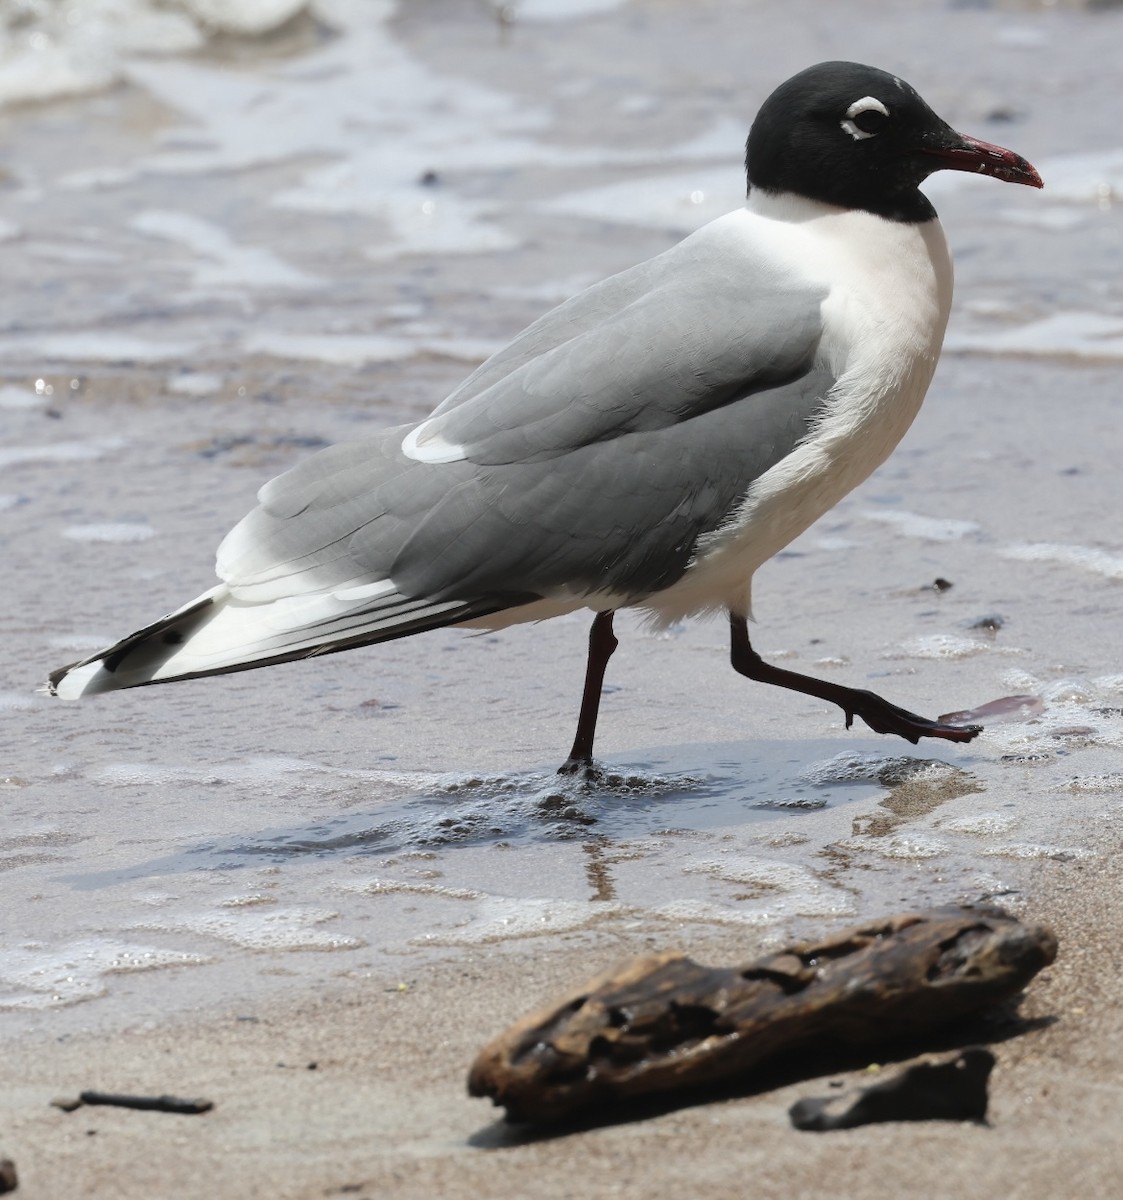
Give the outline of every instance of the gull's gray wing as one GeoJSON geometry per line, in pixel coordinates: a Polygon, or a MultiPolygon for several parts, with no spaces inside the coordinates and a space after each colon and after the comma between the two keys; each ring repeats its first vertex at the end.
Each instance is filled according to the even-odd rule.
{"type": "Polygon", "coordinates": [[[834,379],[826,370],[813,368],[781,387],[751,394],[684,422],[597,442],[545,461],[481,467],[439,498],[398,546],[383,542],[376,525],[355,532],[352,549],[358,559],[379,565],[405,594],[448,599],[481,596],[504,591],[526,591],[540,595],[609,592],[636,602],[672,584],[683,575],[702,537],[719,529],[734,512],[753,480],[783,458],[805,437],[834,379]]]}
{"type": "Polygon", "coordinates": [[[365,580],[390,580],[398,596],[442,602],[609,591],[638,600],[675,582],[684,572],[701,537],[723,526],[755,478],[788,454],[805,435],[834,379],[823,369],[812,369],[785,386],[750,395],[685,423],[599,442],[546,461],[483,467],[466,461],[429,465],[407,459],[399,449],[401,429],[373,440],[326,450],[263,489],[262,502],[228,537],[220,553],[220,570],[235,595],[250,604],[315,591],[354,588],[365,580]]]}
{"type": "Polygon", "coordinates": [[[754,277],[753,264],[718,239],[694,237],[648,263],[604,282],[545,316],[480,369],[421,425],[406,443],[406,453],[423,461],[446,462],[461,458],[483,465],[531,462],[567,454],[582,446],[687,421],[748,395],[786,385],[812,369],[819,343],[823,291],[798,280],[788,283],[754,277]]]}

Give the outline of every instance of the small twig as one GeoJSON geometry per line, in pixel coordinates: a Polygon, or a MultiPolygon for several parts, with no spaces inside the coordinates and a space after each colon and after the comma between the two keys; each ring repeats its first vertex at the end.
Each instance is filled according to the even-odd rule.
{"type": "Polygon", "coordinates": [[[169,1095],[151,1096],[143,1096],[107,1093],[91,1090],[80,1092],[79,1098],[83,1105],[106,1105],[145,1110],[184,1114],[200,1114],[211,1110],[214,1106],[213,1102],[205,1099],[184,1099],[169,1095]]]}

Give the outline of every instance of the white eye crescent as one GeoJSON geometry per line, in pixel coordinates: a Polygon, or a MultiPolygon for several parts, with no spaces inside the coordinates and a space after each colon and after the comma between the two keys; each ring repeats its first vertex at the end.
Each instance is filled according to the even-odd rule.
{"type": "Polygon", "coordinates": [[[855,121],[864,114],[871,113],[877,114],[882,118],[889,117],[889,111],[883,103],[874,97],[866,96],[852,103],[846,111],[845,117],[841,122],[841,128],[855,140],[862,140],[875,135],[876,129],[862,128],[855,121]]]}

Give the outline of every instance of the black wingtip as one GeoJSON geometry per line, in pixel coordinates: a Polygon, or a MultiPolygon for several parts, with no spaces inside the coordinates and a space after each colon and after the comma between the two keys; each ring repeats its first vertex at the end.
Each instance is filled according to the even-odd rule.
{"type": "Polygon", "coordinates": [[[76,661],[54,671],[49,674],[47,682],[47,691],[52,696],[58,696],[57,686],[73,668],[80,664],[76,661]]]}

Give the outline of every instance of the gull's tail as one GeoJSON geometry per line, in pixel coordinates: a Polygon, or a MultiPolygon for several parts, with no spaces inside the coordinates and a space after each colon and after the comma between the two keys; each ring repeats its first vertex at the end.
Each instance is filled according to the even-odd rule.
{"type": "Polygon", "coordinates": [[[51,673],[48,690],[59,697],[74,699],[107,691],[237,671],[349,649],[484,617],[526,602],[537,597],[491,597],[476,601],[417,599],[403,596],[385,581],[261,603],[240,599],[223,583],[182,608],[92,656],[51,673]]]}

